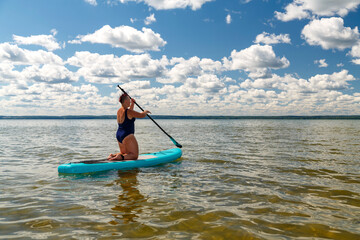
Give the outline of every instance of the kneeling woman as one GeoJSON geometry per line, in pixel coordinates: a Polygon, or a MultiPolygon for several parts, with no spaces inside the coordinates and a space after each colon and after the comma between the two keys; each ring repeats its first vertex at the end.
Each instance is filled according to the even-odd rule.
{"type": "Polygon", "coordinates": [[[148,113],[150,113],[147,109],[141,113],[137,112],[133,110],[134,106],[135,100],[130,98],[127,94],[122,94],[119,99],[119,101],[123,106],[118,110],[117,115],[118,129],[116,135],[120,149],[120,153],[115,154],[111,154],[108,156],[108,160],[136,160],[139,154],[139,150],[137,141],[134,135],[135,129],[134,123],[136,118],[145,118],[148,113]]]}

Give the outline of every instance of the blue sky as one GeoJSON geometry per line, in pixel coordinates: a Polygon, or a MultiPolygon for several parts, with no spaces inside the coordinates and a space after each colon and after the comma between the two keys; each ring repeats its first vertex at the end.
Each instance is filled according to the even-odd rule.
{"type": "Polygon", "coordinates": [[[212,0],[61,0],[0,0],[0,115],[97,115],[114,114],[119,106],[117,99],[119,95],[116,85],[120,84],[145,108],[151,110],[153,114],[186,115],[315,115],[360,114],[360,36],[358,28],[360,21],[359,7],[360,0],[331,1],[319,0],[291,0],[287,1],[241,0],[228,1],[212,0]]]}

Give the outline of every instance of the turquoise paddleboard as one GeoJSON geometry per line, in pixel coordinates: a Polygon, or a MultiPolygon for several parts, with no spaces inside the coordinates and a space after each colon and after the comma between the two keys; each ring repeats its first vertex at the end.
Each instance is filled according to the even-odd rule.
{"type": "Polygon", "coordinates": [[[103,171],[110,170],[121,170],[153,166],[165,163],[171,162],[181,157],[182,153],[181,149],[177,148],[172,148],[174,149],[170,149],[158,152],[151,153],[145,154],[141,154],[137,160],[110,161],[106,160],[94,160],[78,162],[63,164],[58,167],[58,173],[86,173],[103,171]]]}

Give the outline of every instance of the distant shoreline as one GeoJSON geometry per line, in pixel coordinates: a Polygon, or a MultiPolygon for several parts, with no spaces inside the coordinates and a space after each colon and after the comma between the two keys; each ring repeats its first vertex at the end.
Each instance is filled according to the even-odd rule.
{"type": "MultiPolygon", "coordinates": [[[[226,120],[237,119],[272,119],[276,120],[286,119],[290,120],[292,119],[297,120],[307,119],[311,120],[312,119],[317,120],[315,119],[334,120],[340,119],[347,120],[360,120],[360,115],[328,115],[306,116],[186,116],[164,115],[150,115],[155,119],[182,119],[186,120],[187,119],[215,119],[213,120],[220,119],[226,120]]],[[[81,119],[116,119],[116,115],[77,115],[55,116],[46,116],[0,116],[0,120],[17,119],[35,119],[33,120],[40,119],[56,120],[67,119],[74,119],[72,120],[81,119]]]]}

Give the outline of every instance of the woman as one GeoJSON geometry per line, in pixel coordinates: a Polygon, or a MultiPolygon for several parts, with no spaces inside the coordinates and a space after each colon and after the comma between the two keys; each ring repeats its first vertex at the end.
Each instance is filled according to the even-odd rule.
{"type": "Polygon", "coordinates": [[[108,160],[136,160],[139,154],[139,150],[137,141],[134,135],[135,130],[134,123],[136,118],[145,118],[148,113],[150,113],[147,109],[141,113],[137,112],[133,110],[134,106],[135,100],[131,98],[125,93],[120,96],[119,101],[123,106],[117,111],[117,115],[118,129],[116,135],[120,149],[120,153],[115,154],[111,154],[108,156],[108,160]]]}

